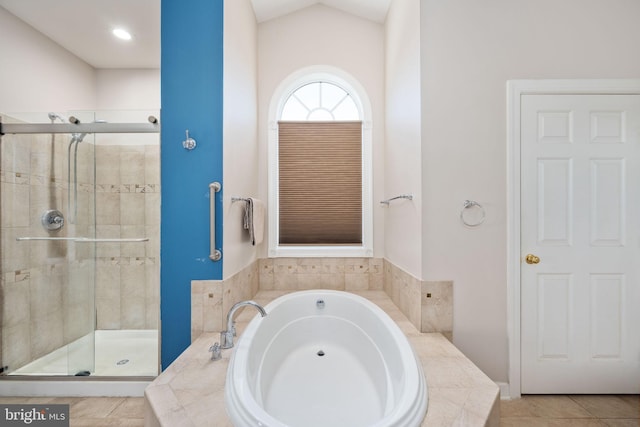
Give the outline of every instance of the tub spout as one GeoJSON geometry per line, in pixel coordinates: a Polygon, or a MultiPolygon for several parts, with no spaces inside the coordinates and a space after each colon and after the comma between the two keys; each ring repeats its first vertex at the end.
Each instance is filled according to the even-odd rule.
{"type": "Polygon", "coordinates": [[[265,317],[267,314],[264,308],[255,302],[253,301],[242,301],[233,305],[229,311],[227,317],[227,329],[220,333],[220,347],[223,349],[228,349],[233,347],[234,343],[234,338],[236,335],[235,322],[233,319],[235,312],[240,308],[244,306],[252,306],[258,310],[262,317],[265,317]]]}

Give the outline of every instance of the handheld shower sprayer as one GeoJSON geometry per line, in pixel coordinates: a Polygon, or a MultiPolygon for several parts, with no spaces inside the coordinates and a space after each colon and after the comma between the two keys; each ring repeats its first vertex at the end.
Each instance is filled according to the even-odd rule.
{"type": "MultiPolygon", "coordinates": [[[[71,139],[68,146],[67,169],[67,183],[68,199],[67,197],[69,215],[68,217],[69,223],[73,223],[77,220],[78,200],[78,172],[77,168],[78,154],[78,145],[83,142],[84,137],[87,135],[87,132],[75,132],[71,134],[71,139]],[[71,162],[72,156],[71,152],[73,146],[73,176],[71,169],[71,162]],[[73,198],[71,193],[73,186],[73,198]]],[[[80,120],[73,116],[69,116],[69,122],[76,125],[80,124],[80,120]]],[[[94,123],[106,123],[106,120],[94,120],[94,123]]]]}

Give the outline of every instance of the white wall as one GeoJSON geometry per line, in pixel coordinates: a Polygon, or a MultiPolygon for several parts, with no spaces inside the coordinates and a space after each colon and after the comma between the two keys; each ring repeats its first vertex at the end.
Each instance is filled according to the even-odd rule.
{"type": "Polygon", "coordinates": [[[640,58],[638,54],[640,3],[636,0],[538,0],[491,0],[480,2],[473,0],[421,0],[422,113],[423,165],[423,280],[454,280],[454,343],[495,381],[507,381],[508,352],[507,345],[506,220],[506,82],[510,79],[573,78],[640,78],[640,58]],[[458,216],[464,199],[475,199],[486,208],[486,223],[471,230],[461,225],[458,216]]]}
{"type": "MultiPolygon", "coordinates": [[[[268,119],[269,105],[275,90],[288,76],[303,68],[316,65],[327,65],[339,68],[359,81],[368,94],[373,113],[373,168],[374,256],[382,257],[383,253],[383,214],[377,203],[383,198],[384,138],[384,26],[322,5],[314,5],[296,12],[258,24],[258,45],[259,107],[258,124],[260,197],[266,201],[268,196],[267,182],[268,170],[267,153],[268,119]]],[[[266,243],[258,256],[267,257],[266,243]]]]}
{"type": "MultiPolygon", "coordinates": [[[[160,110],[160,73],[158,69],[95,69],[4,9],[0,7],[0,53],[2,60],[0,71],[0,112],[54,112],[62,114],[70,111],[99,110],[160,110]]],[[[41,118],[43,122],[48,122],[46,115],[41,118]]]]}
{"type": "MultiPolygon", "coordinates": [[[[147,123],[147,119],[151,114],[161,120],[160,113],[160,69],[98,69],[95,71],[97,93],[95,107],[96,112],[95,119],[102,120],[113,123],[147,123]]],[[[103,134],[95,136],[95,143],[101,145],[160,145],[160,139],[159,134],[153,133],[149,134],[103,134]]],[[[93,111],[90,111],[87,118],[79,117],[83,121],[90,121],[94,119],[93,111]]],[[[155,153],[150,156],[158,155],[155,153]]]]}
{"type": "MultiPolygon", "coordinates": [[[[93,68],[28,25],[0,6],[0,54],[2,66],[0,66],[0,112],[65,112],[71,110],[81,110],[93,108],[96,95],[95,77],[93,68]]],[[[41,122],[48,122],[48,118],[45,114],[41,122]]]]}
{"type": "MultiPolygon", "coordinates": [[[[244,203],[231,203],[231,197],[258,197],[258,155],[259,151],[257,143],[257,26],[250,0],[226,0],[224,6],[224,76],[223,99],[223,158],[224,170],[223,207],[224,211],[223,260],[223,278],[228,278],[244,268],[256,259],[258,248],[251,245],[247,231],[243,229],[244,203]]],[[[264,195],[262,199],[266,202],[264,195]]]]}
{"type": "MultiPolygon", "coordinates": [[[[95,108],[99,110],[160,110],[160,69],[96,69],[96,82],[97,92],[95,108]]],[[[144,116],[141,121],[147,120],[144,116]]]]}
{"type": "Polygon", "coordinates": [[[402,200],[391,203],[389,207],[384,209],[385,256],[389,261],[417,278],[422,278],[422,236],[421,119],[420,66],[420,0],[395,0],[391,6],[386,19],[385,45],[386,131],[384,155],[384,188],[385,198],[392,197],[402,194],[413,194],[413,201],[402,200]]]}

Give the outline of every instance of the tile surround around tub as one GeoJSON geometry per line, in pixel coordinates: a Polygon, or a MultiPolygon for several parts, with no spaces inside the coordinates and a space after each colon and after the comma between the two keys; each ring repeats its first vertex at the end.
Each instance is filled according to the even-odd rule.
{"type": "Polygon", "coordinates": [[[226,321],[225,317],[232,305],[240,301],[251,299],[258,291],[259,284],[258,273],[258,261],[250,265],[233,276],[224,280],[196,280],[191,282],[191,338],[192,342],[204,332],[218,332],[224,329],[226,321]]]}
{"type": "Polygon", "coordinates": [[[293,290],[328,289],[349,291],[366,290],[381,290],[383,282],[383,260],[379,258],[267,258],[258,260],[259,268],[259,290],[293,290]]]}
{"type": "Polygon", "coordinates": [[[383,260],[364,258],[271,258],[258,260],[230,278],[220,281],[192,281],[191,286],[192,331],[191,332],[192,342],[203,332],[213,332],[220,331],[225,327],[226,315],[233,304],[240,301],[250,299],[260,290],[288,290],[329,289],[348,291],[371,290],[381,290],[383,274],[382,270],[383,260]]]}
{"type": "Polygon", "coordinates": [[[453,281],[421,281],[384,259],[384,290],[392,300],[410,320],[415,327],[419,329],[422,333],[439,332],[451,340],[453,331],[453,281]]]}
{"type": "MultiPolygon", "coordinates": [[[[429,408],[421,427],[461,426],[470,427],[491,427],[500,425],[500,404],[498,387],[447,340],[439,334],[421,334],[383,291],[353,291],[376,304],[392,318],[409,339],[416,355],[421,362],[429,387],[429,408]]],[[[224,387],[227,368],[231,351],[223,350],[221,360],[211,361],[207,351],[218,338],[217,333],[204,333],[145,390],[145,422],[147,426],[175,425],[196,426],[232,426],[224,406],[224,387]]],[[[259,303],[266,304],[289,291],[260,290],[253,298],[259,303]]],[[[237,326],[239,337],[255,312],[239,313],[237,326]]]]}
{"type": "Polygon", "coordinates": [[[423,281],[421,285],[421,321],[419,329],[422,333],[433,332],[439,332],[452,341],[453,325],[453,281],[423,281]]]}
{"type": "Polygon", "coordinates": [[[384,290],[391,299],[410,320],[412,324],[422,332],[440,332],[451,340],[453,327],[453,281],[421,281],[384,259],[378,258],[267,258],[258,260],[230,278],[220,281],[192,281],[191,296],[192,320],[192,342],[203,332],[212,332],[221,331],[225,326],[225,316],[232,305],[238,301],[250,299],[259,291],[283,291],[317,289],[330,289],[354,292],[369,290],[384,290]]]}

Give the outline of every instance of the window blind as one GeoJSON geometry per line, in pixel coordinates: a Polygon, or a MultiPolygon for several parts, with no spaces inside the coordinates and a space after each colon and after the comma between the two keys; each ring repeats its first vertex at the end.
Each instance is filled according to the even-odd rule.
{"type": "Polygon", "coordinates": [[[362,122],[292,122],[280,121],[279,129],[279,244],[284,245],[353,245],[362,243],[362,122]]]}

